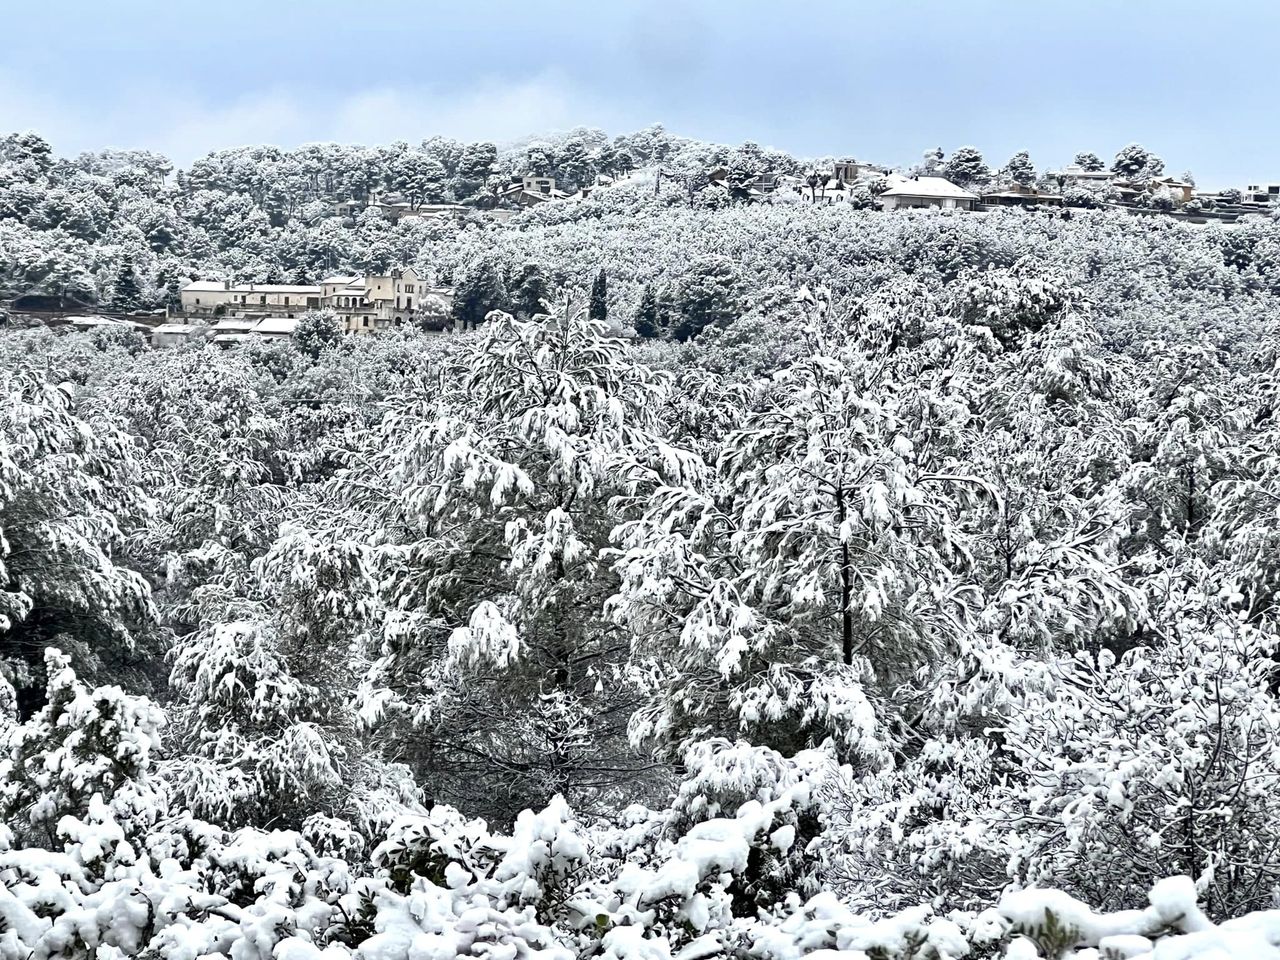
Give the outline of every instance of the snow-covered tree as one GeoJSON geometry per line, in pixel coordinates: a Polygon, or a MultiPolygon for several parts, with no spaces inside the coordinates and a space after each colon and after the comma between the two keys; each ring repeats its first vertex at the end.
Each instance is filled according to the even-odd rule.
{"type": "Polygon", "coordinates": [[[956,149],[941,168],[941,176],[961,186],[981,185],[989,181],[991,176],[990,170],[986,164],[980,151],[973,146],[963,146],[956,149]]]}
{"type": "Polygon", "coordinates": [[[1133,143],[1125,147],[1116,154],[1111,169],[1116,176],[1139,182],[1159,177],[1163,173],[1164,165],[1163,160],[1140,145],[1133,143]]]}
{"type": "Polygon", "coordinates": [[[421,757],[442,796],[464,795],[498,814],[558,792],[589,798],[635,776],[636,761],[620,737],[626,721],[622,642],[601,612],[617,581],[602,556],[612,524],[610,500],[625,488],[623,452],[647,440],[663,380],[626,358],[623,342],[606,337],[601,326],[573,307],[534,322],[496,314],[481,337],[459,356],[453,394],[430,390],[406,402],[386,423],[385,454],[378,473],[391,480],[406,538],[379,548],[377,561],[388,617],[371,675],[367,711],[408,721],[426,737],[421,757]],[[503,779],[476,778],[486,756],[502,757],[503,779]]]}

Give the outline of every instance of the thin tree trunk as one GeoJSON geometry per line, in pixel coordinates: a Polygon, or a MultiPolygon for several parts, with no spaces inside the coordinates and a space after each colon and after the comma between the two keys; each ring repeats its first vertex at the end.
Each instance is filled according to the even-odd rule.
{"type": "MultiPolygon", "coordinates": [[[[843,663],[852,666],[854,649],[853,634],[853,621],[851,609],[852,586],[851,579],[851,559],[848,543],[842,540],[841,547],[840,579],[841,583],[842,649],[843,663]]],[[[837,487],[836,498],[841,532],[847,515],[843,488],[837,487]]]]}

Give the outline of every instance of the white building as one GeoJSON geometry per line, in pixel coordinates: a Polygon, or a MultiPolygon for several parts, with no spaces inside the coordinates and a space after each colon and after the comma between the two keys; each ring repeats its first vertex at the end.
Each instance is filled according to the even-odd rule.
{"type": "Polygon", "coordinates": [[[321,307],[321,288],[315,285],[271,284],[246,284],[232,285],[230,281],[216,281],[198,280],[188,284],[180,290],[181,312],[190,315],[213,315],[222,307],[222,313],[234,307],[242,312],[253,311],[294,317],[321,307]]]}
{"type": "Polygon", "coordinates": [[[1242,199],[1249,202],[1263,204],[1271,204],[1280,202],[1280,183],[1266,183],[1262,184],[1254,184],[1247,186],[1243,193],[1242,199]]]}
{"type": "Polygon", "coordinates": [[[178,346],[204,336],[208,328],[202,325],[169,322],[156,327],[151,332],[151,345],[156,348],[164,348],[178,346]]]}
{"type": "Polygon", "coordinates": [[[286,339],[292,336],[296,329],[298,322],[298,318],[276,317],[265,317],[253,326],[250,332],[253,335],[270,339],[286,339]]]}
{"type": "Polygon", "coordinates": [[[525,175],[519,180],[514,182],[499,193],[499,198],[505,201],[515,203],[521,206],[531,206],[553,200],[564,199],[569,195],[556,188],[555,178],[525,175]]]}
{"type": "Polygon", "coordinates": [[[966,190],[943,178],[926,176],[910,177],[891,175],[889,179],[890,187],[878,197],[885,211],[904,208],[931,208],[972,210],[979,199],[977,195],[966,190]]]}
{"type": "Polygon", "coordinates": [[[265,318],[296,320],[309,311],[327,309],[335,314],[345,332],[365,335],[413,322],[432,328],[446,313],[452,294],[451,288],[433,288],[423,282],[411,267],[384,275],[337,275],[324,278],[319,284],[302,286],[253,284],[233,285],[224,281],[194,281],[180,291],[183,313],[192,316],[220,316],[214,334],[262,333],[255,321],[265,318]]]}
{"type": "Polygon", "coordinates": [[[1057,171],[1051,172],[1049,176],[1063,180],[1081,183],[1105,184],[1112,179],[1113,174],[1105,170],[1096,171],[1086,170],[1078,164],[1072,163],[1057,171]]]}

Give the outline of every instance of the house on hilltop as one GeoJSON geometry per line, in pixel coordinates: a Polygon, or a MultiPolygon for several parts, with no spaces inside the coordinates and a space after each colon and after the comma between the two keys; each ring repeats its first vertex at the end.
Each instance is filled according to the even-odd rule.
{"type": "Polygon", "coordinates": [[[1033,186],[1013,182],[997,190],[985,191],[981,194],[981,203],[985,206],[1011,206],[1024,207],[1044,205],[1062,205],[1063,199],[1060,194],[1043,191],[1033,186]]]}
{"type": "Polygon", "coordinates": [[[566,199],[568,194],[556,188],[556,180],[551,177],[545,177],[526,174],[498,193],[498,200],[528,207],[553,200],[566,199]]]}
{"type": "Polygon", "coordinates": [[[910,177],[891,175],[889,179],[890,187],[879,196],[882,206],[885,211],[906,208],[930,208],[972,210],[979,200],[978,196],[941,177],[922,176],[910,177]]]}

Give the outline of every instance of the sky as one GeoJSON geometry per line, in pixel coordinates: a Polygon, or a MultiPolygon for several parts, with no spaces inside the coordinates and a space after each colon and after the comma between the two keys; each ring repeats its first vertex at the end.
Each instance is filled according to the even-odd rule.
{"type": "Polygon", "coordinates": [[[678,134],[726,143],[751,140],[804,156],[845,155],[888,165],[915,163],[926,148],[976,144],[994,167],[1025,148],[1039,168],[1056,168],[1084,149],[1108,159],[1126,143],[1138,141],[1164,158],[1171,174],[1191,170],[1202,188],[1280,180],[1280,3],[1270,0],[1204,2],[1105,0],[833,0],[820,4],[722,0],[594,0],[482,0],[163,0],[4,0],[0,52],[0,130],[37,130],[64,154],[107,147],[156,149],[183,165],[211,149],[261,143],[418,141],[433,134],[501,142],[586,125],[621,134],[659,121],[678,134]]]}

